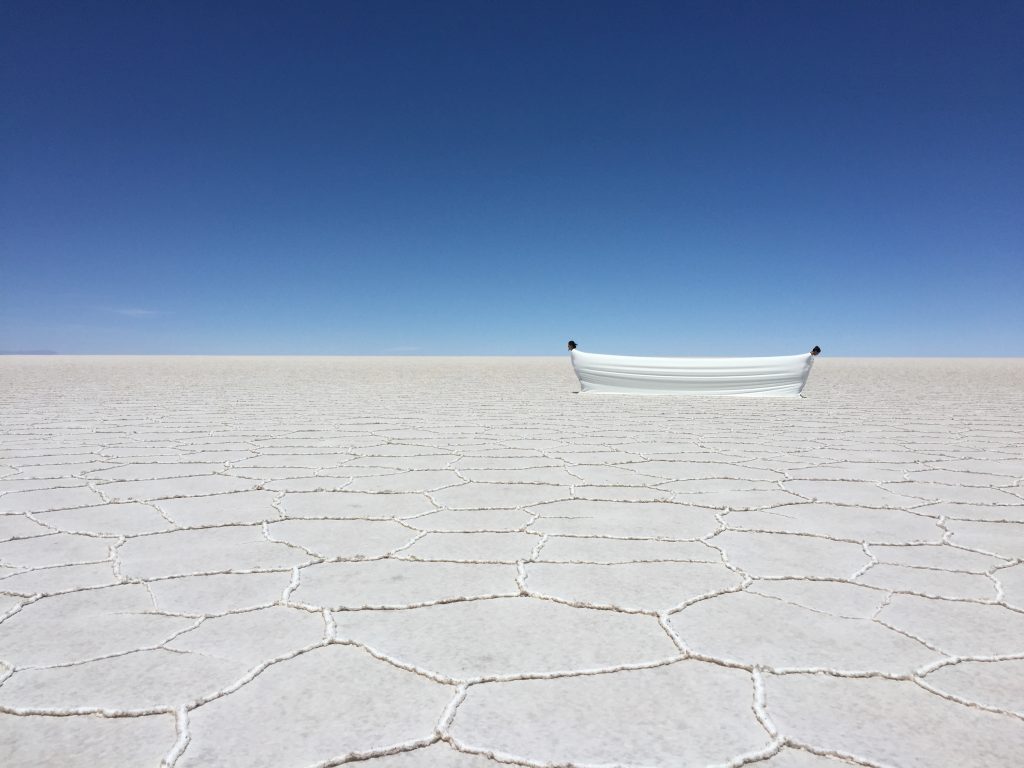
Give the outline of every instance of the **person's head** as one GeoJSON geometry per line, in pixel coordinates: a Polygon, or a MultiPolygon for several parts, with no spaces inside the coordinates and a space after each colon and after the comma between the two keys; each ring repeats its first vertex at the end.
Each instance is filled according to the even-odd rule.
{"type": "Polygon", "coordinates": [[[567,346],[569,351],[575,350],[577,346],[575,342],[573,340],[569,340],[567,346]]]}
{"type": "Polygon", "coordinates": [[[815,356],[819,355],[821,351],[821,349],[819,346],[815,346],[811,351],[811,355],[815,356]]]}

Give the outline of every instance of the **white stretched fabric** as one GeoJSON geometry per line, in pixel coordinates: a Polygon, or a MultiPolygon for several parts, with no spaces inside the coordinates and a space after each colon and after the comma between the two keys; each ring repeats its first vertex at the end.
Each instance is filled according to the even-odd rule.
{"type": "Polygon", "coordinates": [[[575,349],[570,352],[573,367],[584,392],[639,394],[689,394],[755,396],[799,396],[805,385],[815,357],[810,354],[785,356],[740,358],[640,357],[588,353],[575,349]]]}

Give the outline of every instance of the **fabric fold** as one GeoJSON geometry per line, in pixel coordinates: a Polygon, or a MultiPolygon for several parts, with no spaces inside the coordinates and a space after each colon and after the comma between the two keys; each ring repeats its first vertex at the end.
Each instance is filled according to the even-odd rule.
{"type": "Polygon", "coordinates": [[[573,367],[581,386],[581,392],[636,394],[684,394],[791,397],[801,395],[815,358],[811,353],[787,356],[732,358],[666,357],[637,357],[589,353],[574,349],[570,352],[573,367]]]}

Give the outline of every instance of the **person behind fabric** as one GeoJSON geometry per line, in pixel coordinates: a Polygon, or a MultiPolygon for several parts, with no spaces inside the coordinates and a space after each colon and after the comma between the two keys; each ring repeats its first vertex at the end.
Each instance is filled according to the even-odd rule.
{"type": "Polygon", "coordinates": [[[577,347],[576,343],[572,340],[569,340],[567,345],[568,349],[570,352],[576,349],[577,347]]]}

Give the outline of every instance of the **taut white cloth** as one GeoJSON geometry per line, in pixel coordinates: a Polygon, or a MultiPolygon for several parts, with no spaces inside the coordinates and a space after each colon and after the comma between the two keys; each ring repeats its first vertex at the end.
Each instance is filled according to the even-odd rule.
{"type": "Polygon", "coordinates": [[[662,357],[636,357],[588,353],[575,349],[570,352],[573,367],[581,385],[581,392],[644,394],[694,394],[750,396],[799,396],[805,385],[815,357],[810,354],[767,357],[732,358],[662,357]]]}

